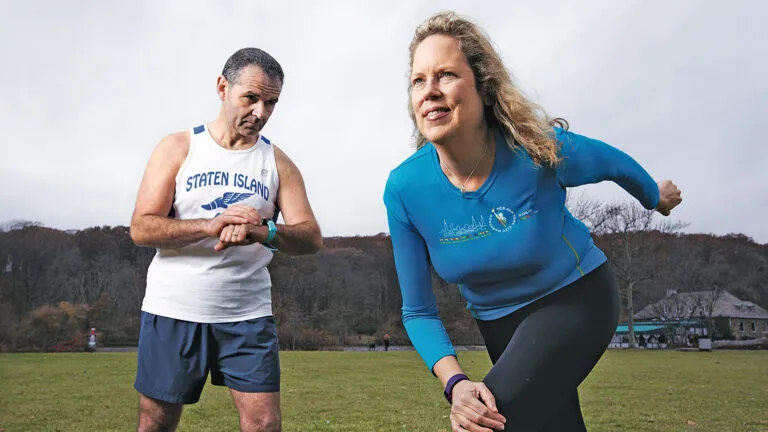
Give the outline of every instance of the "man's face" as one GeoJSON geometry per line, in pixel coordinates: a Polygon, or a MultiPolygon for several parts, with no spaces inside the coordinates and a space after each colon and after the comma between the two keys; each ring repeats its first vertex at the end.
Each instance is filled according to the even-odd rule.
{"type": "Polygon", "coordinates": [[[219,92],[223,95],[222,102],[230,126],[241,136],[257,136],[267,122],[272,113],[277,102],[282,88],[282,83],[278,77],[271,78],[257,66],[247,66],[241,70],[235,82],[228,82],[224,79],[220,78],[219,92]]]}

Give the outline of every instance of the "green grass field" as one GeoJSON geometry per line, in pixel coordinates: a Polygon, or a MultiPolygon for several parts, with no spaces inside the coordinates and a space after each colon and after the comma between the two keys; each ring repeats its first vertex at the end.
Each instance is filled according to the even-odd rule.
{"type": "MultiPolygon", "coordinates": [[[[768,352],[722,351],[707,353],[691,352],[609,351],[580,389],[584,415],[589,431],[768,431],[768,352]]],[[[449,431],[448,406],[442,397],[440,383],[431,376],[414,352],[282,352],[281,357],[283,372],[282,402],[285,431],[449,431]]],[[[97,353],[93,354],[18,354],[0,355],[0,431],[134,431],[137,396],[132,387],[136,364],[135,353],[97,353]]],[[[238,431],[236,412],[225,388],[207,386],[199,404],[186,407],[179,431],[238,431]]],[[[490,366],[485,352],[461,352],[460,360],[472,378],[481,378],[490,366]]]]}

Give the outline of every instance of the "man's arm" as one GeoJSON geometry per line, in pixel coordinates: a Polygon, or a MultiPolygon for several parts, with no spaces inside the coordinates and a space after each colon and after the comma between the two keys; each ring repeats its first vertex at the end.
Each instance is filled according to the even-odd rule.
{"type": "Polygon", "coordinates": [[[170,135],[160,141],[150,158],[139,189],[130,229],[131,238],[136,245],[157,248],[179,248],[193,243],[207,237],[217,237],[225,225],[252,222],[256,220],[243,214],[222,214],[213,219],[177,220],[168,216],[172,206],[175,192],[175,178],[187,154],[189,147],[189,132],[181,132],[170,135]]]}
{"type": "MultiPolygon", "coordinates": [[[[298,168],[293,162],[282,150],[275,146],[275,156],[279,179],[279,185],[277,199],[285,224],[277,226],[277,234],[271,244],[280,251],[289,254],[296,255],[316,253],[322,246],[322,238],[321,231],[311,208],[302,176],[298,168]]],[[[267,231],[266,227],[250,227],[258,241],[264,241],[267,231]]]]}

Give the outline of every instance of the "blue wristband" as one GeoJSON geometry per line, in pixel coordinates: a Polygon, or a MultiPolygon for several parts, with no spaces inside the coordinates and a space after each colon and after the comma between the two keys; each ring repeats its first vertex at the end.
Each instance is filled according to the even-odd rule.
{"type": "Polygon", "coordinates": [[[264,243],[265,244],[269,244],[273,241],[276,236],[277,233],[277,229],[276,225],[273,220],[269,219],[266,223],[268,227],[268,235],[264,243]]]}

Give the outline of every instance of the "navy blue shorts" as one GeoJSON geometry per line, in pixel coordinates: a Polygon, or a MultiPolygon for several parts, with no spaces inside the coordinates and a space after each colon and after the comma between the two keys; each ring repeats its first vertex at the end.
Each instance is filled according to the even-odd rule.
{"type": "Polygon", "coordinates": [[[212,384],[226,387],[243,392],[280,392],[280,372],[276,326],[273,317],[265,317],[237,322],[208,324],[184,321],[142,312],[138,351],[138,367],[134,387],[140,393],[151,398],[173,403],[191,404],[198,401],[210,370],[212,384]]]}

